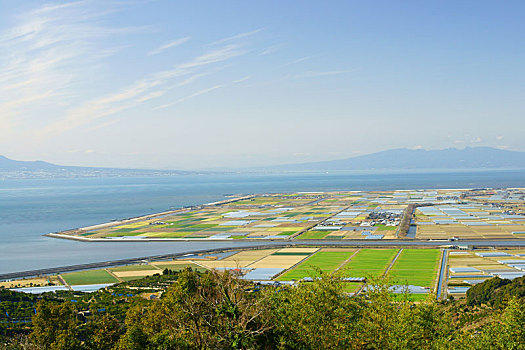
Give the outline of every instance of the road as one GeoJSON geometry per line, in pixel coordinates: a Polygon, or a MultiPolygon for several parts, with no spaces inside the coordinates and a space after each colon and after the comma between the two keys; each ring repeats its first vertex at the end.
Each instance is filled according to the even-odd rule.
{"type": "MultiPolygon", "coordinates": [[[[342,247],[348,246],[355,247],[428,247],[430,248],[447,247],[458,244],[476,247],[525,247],[525,240],[461,240],[460,242],[440,241],[404,240],[346,240],[338,241],[316,240],[294,240],[292,241],[276,241],[254,242],[254,245],[230,248],[233,250],[244,249],[258,249],[293,246],[297,245],[308,246],[319,246],[342,247]]],[[[91,263],[26,271],[0,274],[0,280],[14,279],[19,278],[68,272],[89,269],[104,268],[122,265],[135,264],[151,260],[163,260],[183,257],[184,255],[191,254],[211,253],[228,250],[228,248],[221,247],[216,249],[195,250],[180,252],[172,254],[159,255],[91,263]]]]}

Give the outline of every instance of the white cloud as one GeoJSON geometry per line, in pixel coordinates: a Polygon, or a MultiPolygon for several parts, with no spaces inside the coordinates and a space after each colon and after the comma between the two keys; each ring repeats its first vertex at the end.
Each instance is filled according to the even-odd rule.
{"type": "Polygon", "coordinates": [[[255,30],[241,33],[228,37],[218,40],[210,44],[213,45],[217,45],[236,40],[241,39],[252,36],[262,31],[263,29],[264,28],[260,28],[255,30]]]}
{"type": "Polygon", "coordinates": [[[241,78],[231,81],[235,84],[240,83],[248,80],[252,77],[248,76],[246,76],[241,78]]]}
{"type": "Polygon", "coordinates": [[[209,88],[203,89],[192,94],[179,99],[171,103],[166,104],[158,106],[152,109],[156,110],[168,108],[196,97],[210,92],[221,88],[225,87],[225,85],[216,85],[209,88]]]}
{"type": "MultiPolygon", "coordinates": [[[[10,126],[28,124],[27,117],[40,115],[44,106],[58,106],[70,103],[70,99],[78,93],[77,87],[94,76],[104,59],[118,52],[122,47],[113,47],[114,43],[105,44],[105,40],[116,35],[143,31],[140,27],[120,28],[107,27],[100,24],[102,18],[113,10],[108,6],[102,10],[94,8],[90,2],[78,1],[56,5],[45,5],[15,16],[11,19],[14,24],[0,33],[0,105],[2,124],[10,126]]],[[[7,136],[14,133],[4,126],[0,132],[7,136]]]]}
{"type": "Polygon", "coordinates": [[[284,45],[285,44],[281,44],[279,45],[273,45],[269,47],[268,47],[262,51],[259,55],[263,56],[272,54],[280,50],[284,45]]]}
{"type": "Polygon", "coordinates": [[[183,44],[188,41],[189,41],[191,37],[187,36],[187,37],[180,38],[176,40],[171,41],[166,44],[162,45],[159,47],[147,53],[149,54],[146,55],[150,56],[159,54],[164,51],[170,48],[173,48],[183,44]]]}
{"type": "MultiPolygon", "coordinates": [[[[124,111],[163,95],[167,90],[189,84],[208,73],[200,73],[193,75],[182,81],[173,83],[172,79],[191,74],[197,68],[227,60],[245,53],[235,45],[227,45],[227,46],[209,51],[187,62],[176,65],[171,69],[152,73],[146,78],[116,92],[90,101],[68,112],[66,117],[52,123],[39,132],[45,137],[53,136],[95,121],[124,111]],[[165,85],[166,89],[153,91],[151,90],[165,85]]],[[[182,98],[178,98],[175,102],[162,105],[152,109],[161,109],[181,103],[195,97],[225,86],[219,84],[182,98]]]]}
{"type": "MultiPolygon", "coordinates": [[[[134,44],[134,33],[148,34],[153,26],[120,27],[106,15],[125,9],[129,3],[104,3],[103,7],[96,1],[79,1],[62,4],[44,5],[8,19],[15,24],[0,32],[0,112],[0,143],[24,135],[33,148],[49,139],[78,128],[80,134],[111,126],[127,117],[125,113],[138,106],[147,104],[156,109],[167,108],[222,88],[248,80],[249,76],[238,78],[222,77],[220,81],[212,81],[212,75],[226,66],[234,59],[249,52],[240,41],[259,33],[262,29],[237,34],[204,46],[205,50],[189,59],[159,68],[139,69],[124,77],[119,69],[112,70],[112,57],[134,44]],[[183,91],[190,85],[205,77],[209,77],[208,87],[183,91]],[[110,78],[102,73],[116,74],[110,78]]],[[[141,55],[153,56],[188,42],[191,38],[187,36],[166,43],[141,55]]]]}

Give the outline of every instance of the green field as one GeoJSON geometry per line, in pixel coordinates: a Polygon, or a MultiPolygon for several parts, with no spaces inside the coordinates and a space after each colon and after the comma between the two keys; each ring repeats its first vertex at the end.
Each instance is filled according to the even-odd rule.
{"type": "Polygon", "coordinates": [[[376,277],[378,277],[382,275],[397,253],[399,249],[380,249],[366,248],[359,251],[343,268],[346,276],[357,277],[366,277],[370,275],[376,277]]]}
{"type": "Polygon", "coordinates": [[[155,267],[147,264],[142,264],[144,265],[129,265],[110,268],[110,270],[114,272],[133,271],[156,270],[155,269],[155,267]]]}
{"type": "Polygon", "coordinates": [[[440,257],[440,250],[434,249],[404,249],[393,266],[389,273],[395,283],[413,285],[425,287],[431,287],[436,276],[440,257]]]}
{"type": "Polygon", "coordinates": [[[322,239],[330,233],[329,231],[308,231],[298,236],[298,239],[322,239]]]}
{"type": "Polygon", "coordinates": [[[320,269],[323,272],[332,272],[354,253],[353,251],[332,252],[330,251],[321,251],[312,255],[311,257],[304,261],[295,268],[285,273],[278,278],[280,280],[298,280],[307,277],[312,277],[318,275],[316,268],[320,269]]]}
{"type": "Polygon", "coordinates": [[[394,231],[398,228],[395,226],[388,226],[381,224],[377,224],[373,227],[375,227],[377,231],[394,231]]]}
{"type": "Polygon", "coordinates": [[[114,277],[104,270],[87,270],[83,271],[61,274],[64,279],[69,285],[81,285],[93,284],[116,283],[120,282],[114,277]]]}

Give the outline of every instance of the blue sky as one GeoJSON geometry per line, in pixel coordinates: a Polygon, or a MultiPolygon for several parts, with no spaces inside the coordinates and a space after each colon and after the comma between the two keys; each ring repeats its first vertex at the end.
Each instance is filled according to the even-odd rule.
{"type": "Polygon", "coordinates": [[[518,1],[186,1],[103,1],[49,2],[0,0],[0,154],[22,160],[43,159],[60,164],[185,169],[250,166],[335,159],[400,147],[433,149],[451,147],[488,146],[525,151],[525,85],[524,2],[518,1]]]}

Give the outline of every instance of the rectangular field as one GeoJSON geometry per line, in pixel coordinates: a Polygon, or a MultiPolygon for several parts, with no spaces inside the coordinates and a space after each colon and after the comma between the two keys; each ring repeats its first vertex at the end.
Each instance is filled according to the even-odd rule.
{"type": "Polygon", "coordinates": [[[399,249],[382,249],[366,248],[359,251],[343,268],[344,274],[351,277],[365,277],[370,276],[377,277],[381,276],[392,261],[399,249]]]}
{"type": "Polygon", "coordinates": [[[324,273],[331,272],[338,268],[341,264],[355,253],[355,248],[354,250],[334,251],[319,251],[293,269],[285,273],[279,277],[279,280],[298,280],[307,277],[311,277],[318,276],[319,274],[317,269],[324,273]]]}
{"type": "Polygon", "coordinates": [[[389,274],[394,283],[403,285],[407,284],[410,285],[426,287],[432,287],[437,277],[437,275],[441,253],[439,249],[404,249],[390,270],[389,274]]]}
{"type": "Polygon", "coordinates": [[[119,281],[105,270],[101,269],[97,270],[90,270],[75,272],[60,274],[69,285],[80,285],[97,284],[114,283],[118,283],[119,281]]]}

